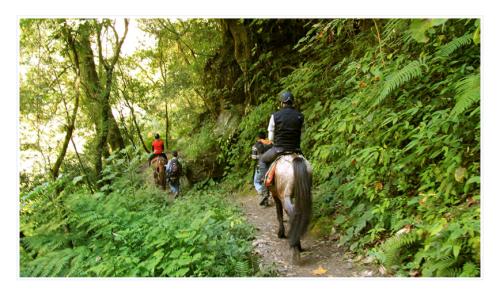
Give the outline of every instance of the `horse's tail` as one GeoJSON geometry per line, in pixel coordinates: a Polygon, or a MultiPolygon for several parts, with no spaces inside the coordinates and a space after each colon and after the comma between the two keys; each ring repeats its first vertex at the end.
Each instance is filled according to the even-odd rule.
{"type": "Polygon", "coordinates": [[[290,229],[288,235],[290,246],[294,247],[298,245],[301,237],[307,230],[310,220],[312,212],[312,197],[311,193],[312,183],[312,176],[308,173],[306,162],[303,157],[293,159],[294,182],[293,185],[293,193],[295,198],[293,215],[290,219],[290,229]]]}

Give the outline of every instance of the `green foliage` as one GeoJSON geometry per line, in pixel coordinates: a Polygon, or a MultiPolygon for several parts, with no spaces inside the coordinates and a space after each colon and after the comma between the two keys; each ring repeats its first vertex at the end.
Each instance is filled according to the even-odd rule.
{"type": "Polygon", "coordinates": [[[248,114],[242,119],[238,126],[236,134],[238,135],[237,144],[229,143],[221,149],[227,151],[226,156],[228,170],[234,173],[241,173],[242,170],[244,175],[253,174],[253,167],[255,162],[250,158],[252,145],[255,143],[259,131],[267,132],[267,128],[270,115],[276,109],[274,100],[269,100],[259,105],[252,107],[248,114]],[[252,171],[247,170],[252,168],[252,171]]]}
{"type": "MultiPolygon", "coordinates": [[[[480,20],[451,19],[330,19],[323,20],[241,20],[251,42],[251,55],[245,63],[245,75],[238,77],[241,66],[235,60],[233,47],[217,48],[234,43],[220,26],[223,22],[199,20],[172,23],[165,20],[141,21],[141,26],[157,38],[159,47],[142,51],[122,62],[124,71],[138,76],[120,75],[129,82],[115,84],[129,92],[138,115],[149,115],[139,125],[139,129],[162,130],[164,126],[164,104],[168,103],[172,124],[170,136],[189,162],[210,169],[210,175],[221,177],[214,169],[223,165],[227,183],[234,189],[249,181],[254,168],[249,153],[257,132],[266,129],[270,114],[277,109],[276,94],[287,88],[295,94],[297,107],[306,117],[301,149],[313,165],[315,193],[313,228],[323,236],[333,229],[340,235],[340,244],[357,253],[369,251],[393,273],[402,276],[417,274],[424,276],[478,276],[480,272],[480,20]],[[215,120],[221,110],[240,110],[243,115],[238,126],[227,128],[228,134],[218,134],[215,120]],[[157,81],[153,74],[159,71],[170,74],[157,81]]],[[[224,201],[222,191],[203,191],[204,185],[216,184],[209,176],[182,201],[168,205],[158,190],[146,187],[135,171],[142,157],[130,149],[110,156],[103,171],[103,187],[93,195],[81,190],[85,176],[68,171],[55,181],[38,186],[23,193],[21,201],[21,275],[28,276],[242,276],[256,274],[248,243],[252,233],[236,210],[224,201]]],[[[21,109],[30,125],[46,124],[60,109],[58,99],[49,87],[52,77],[44,67],[30,70],[21,82],[21,109]]],[[[21,24],[25,33],[21,37],[23,64],[29,64],[30,56],[24,54],[37,48],[34,22],[26,21],[21,24]]],[[[22,142],[23,148],[44,152],[45,145],[38,142],[22,142]]],[[[112,103],[120,103],[120,92],[113,92],[112,103]]],[[[131,119],[124,119],[123,128],[132,127],[131,119]]],[[[85,150],[85,158],[92,160],[92,150],[85,150]]],[[[72,76],[62,76],[68,84],[72,76]]],[[[50,55],[44,52],[45,64],[50,55]]],[[[62,62],[56,70],[65,68],[62,62]]],[[[86,149],[94,145],[87,141],[86,149]]]]}
{"type": "Polygon", "coordinates": [[[404,259],[412,256],[407,254],[411,252],[411,250],[407,248],[415,245],[419,239],[418,233],[412,230],[412,232],[405,234],[396,235],[390,238],[383,243],[380,247],[382,251],[381,261],[385,268],[392,270],[393,268],[398,266],[402,263],[404,259]],[[403,250],[406,254],[406,255],[403,254],[403,250]]]}
{"type": "Polygon", "coordinates": [[[302,149],[313,165],[316,189],[314,217],[320,222],[326,216],[334,217],[334,229],[340,233],[339,242],[355,252],[364,252],[370,248],[380,261],[399,275],[407,275],[413,269],[425,276],[454,276],[478,273],[479,263],[479,159],[480,155],[479,128],[479,47],[472,42],[472,33],[477,30],[475,23],[465,20],[334,20],[317,22],[296,47],[309,58],[280,82],[294,91],[306,119],[306,131],[303,136],[302,149]],[[414,227],[411,233],[392,237],[405,226],[414,227]],[[378,40],[377,31],[382,33],[378,40]]]}
{"type": "Polygon", "coordinates": [[[110,182],[108,191],[91,194],[72,187],[74,178],[61,179],[41,187],[23,197],[23,205],[21,211],[21,229],[25,236],[21,241],[21,276],[209,276],[247,276],[256,274],[254,258],[251,253],[251,241],[253,231],[236,208],[224,199],[223,190],[188,193],[172,204],[166,202],[165,193],[148,184],[145,175],[138,173],[139,164],[127,165],[128,156],[120,158],[113,156],[108,161],[107,176],[110,182]],[[59,195],[56,190],[58,186],[64,189],[59,195]],[[57,199],[57,206],[53,201],[57,199]]]}
{"type": "Polygon", "coordinates": [[[446,58],[448,57],[454,52],[458,49],[464,47],[468,45],[470,45],[473,40],[473,35],[471,34],[466,34],[462,36],[454,39],[445,45],[439,48],[438,52],[436,53],[438,57],[446,58]]]}
{"type": "Polygon", "coordinates": [[[411,23],[410,27],[408,30],[412,37],[418,42],[424,43],[429,41],[429,36],[428,38],[427,33],[432,27],[440,25],[446,23],[447,19],[415,19],[411,21],[411,23]]]}
{"type": "Polygon", "coordinates": [[[178,143],[179,147],[183,148],[183,152],[187,159],[192,160],[198,160],[211,151],[217,143],[215,138],[214,140],[213,132],[215,125],[212,121],[204,125],[197,133],[188,138],[184,138],[178,143]]]}
{"type": "Polygon", "coordinates": [[[375,102],[379,103],[384,99],[392,92],[404,84],[417,78],[422,76],[422,66],[425,65],[418,61],[412,61],[400,70],[396,72],[392,72],[386,79],[383,83],[384,83],[379,96],[375,102]]]}
{"type": "Polygon", "coordinates": [[[456,116],[462,113],[474,104],[478,102],[480,98],[480,78],[479,74],[472,74],[463,79],[457,83],[457,88],[456,104],[452,111],[451,110],[451,115],[456,116]]]}

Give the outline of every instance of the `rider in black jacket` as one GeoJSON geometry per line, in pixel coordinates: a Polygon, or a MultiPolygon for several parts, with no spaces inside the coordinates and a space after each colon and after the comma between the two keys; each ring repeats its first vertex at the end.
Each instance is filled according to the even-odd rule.
{"type": "Polygon", "coordinates": [[[279,111],[272,114],[268,125],[269,138],[273,143],[273,147],[262,156],[260,160],[266,163],[271,163],[281,152],[295,152],[300,153],[301,151],[300,147],[301,133],[304,121],[304,115],[293,108],[293,97],[292,93],[287,91],[281,95],[281,108],[279,111]]]}
{"type": "Polygon", "coordinates": [[[292,107],[294,98],[291,92],[287,91],[280,95],[281,105],[281,109],[271,115],[268,128],[269,138],[273,143],[273,147],[265,152],[260,158],[260,161],[266,164],[266,168],[265,171],[267,172],[269,165],[275,160],[277,156],[285,152],[290,152],[301,153],[300,145],[301,139],[301,133],[304,122],[304,115],[292,107]]]}

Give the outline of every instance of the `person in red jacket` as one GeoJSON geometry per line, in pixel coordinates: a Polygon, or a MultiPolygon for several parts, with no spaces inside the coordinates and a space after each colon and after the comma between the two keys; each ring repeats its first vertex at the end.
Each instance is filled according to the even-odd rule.
{"type": "Polygon", "coordinates": [[[155,139],[152,143],[152,153],[149,157],[149,165],[151,165],[151,160],[157,156],[161,156],[165,158],[165,160],[169,160],[164,152],[164,144],[163,140],[161,140],[159,133],[155,134],[155,139]]]}

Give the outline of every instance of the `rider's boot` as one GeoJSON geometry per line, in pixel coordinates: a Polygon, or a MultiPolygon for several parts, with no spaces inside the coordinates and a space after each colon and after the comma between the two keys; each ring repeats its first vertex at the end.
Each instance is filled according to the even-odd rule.
{"type": "Polygon", "coordinates": [[[267,197],[265,192],[262,192],[260,196],[261,198],[261,200],[259,204],[261,206],[265,206],[267,202],[268,198],[268,195],[267,197]]]}
{"type": "Polygon", "coordinates": [[[266,188],[261,194],[261,200],[259,204],[261,206],[266,206],[270,203],[268,202],[269,196],[269,190],[266,188]]]}

